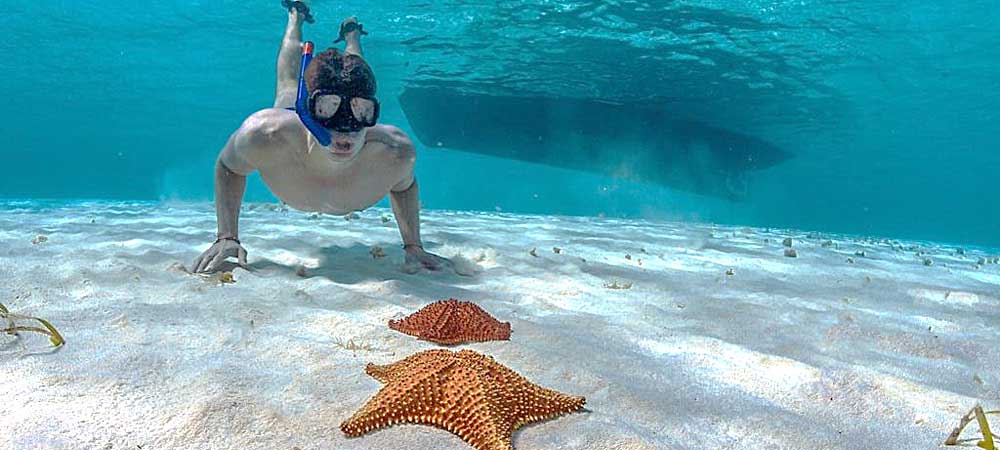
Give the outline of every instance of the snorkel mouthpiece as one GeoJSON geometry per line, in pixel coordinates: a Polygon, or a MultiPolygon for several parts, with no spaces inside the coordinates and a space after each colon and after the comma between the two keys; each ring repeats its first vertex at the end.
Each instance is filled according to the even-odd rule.
{"type": "Polygon", "coordinates": [[[302,54],[297,95],[295,106],[295,111],[304,125],[321,145],[325,146],[329,146],[332,141],[330,133],[311,116],[308,103],[309,95],[304,78],[306,69],[313,57],[314,45],[312,41],[307,41],[302,44],[302,54]]]}

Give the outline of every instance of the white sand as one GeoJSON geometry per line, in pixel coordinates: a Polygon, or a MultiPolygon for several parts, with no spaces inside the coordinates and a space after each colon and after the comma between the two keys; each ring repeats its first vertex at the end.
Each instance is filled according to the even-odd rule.
{"type": "Polygon", "coordinates": [[[1000,407],[1000,264],[973,267],[983,251],[957,255],[954,248],[924,243],[867,242],[830,235],[693,224],[425,211],[423,227],[427,248],[447,256],[462,255],[461,270],[472,275],[402,272],[398,233],[386,210],[368,210],[352,221],[251,205],[242,212],[242,235],[254,272],[235,270],[236,284],[218,285],[177,270],[176,263],[190,264],[214,236],[215,220],[211,205],[77,203],[69,206],[7,203],[0,207],[0,301],[16,312],[48,318],[65,336],[68,345],[53,353],[43,337],[0,338],[0,449],[464,449],[469,447],[447,432],[424,426],[398,426],[347,440],[337,427],[381,387],[362,371],[366,362],[387,363],[435,346],[389,330],[385,323],[435,300],[453,297],[474,301],[514,327],[512,340],[464,346],[490,355],[540,385],[587,398],[588,411],[527,427],[514,435],[517,449],[935,449],[974,402],[1000,407]],[[784,258],[781,239],[792,235],[799,258],[784,258]],[[386,258],[373,259],[369,251],[374,244],[385,248],[386,258]],[[632,283],[631,289],[607,289],[609,282],[632,283]],[[37,234],[47,235],[48,242],[31,244],[37,234]],[[845,261],[862,249],[868,256],[845,261]],[[820,246],[830,238],[838,247],[820,246]]]}

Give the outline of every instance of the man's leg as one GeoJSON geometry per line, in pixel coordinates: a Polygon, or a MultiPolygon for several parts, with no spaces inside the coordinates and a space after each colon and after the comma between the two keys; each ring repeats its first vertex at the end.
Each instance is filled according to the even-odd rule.
{"type": "Polygon", "coordinates": [[[304,18],[295,8],[290,8],[288,15],[288,21],[277,59],[277,77],[276,96],[273,108],[287,108],[294,107],[297,95],[298,81],[301,62],[301,43],[302,33],[301,29],[304,18]]]}
{"type": "Polygon", "coordinates": [[[343,31],[348,25],[352,23],[356,26],[358,22],[356,17],[352,16],[342,21],[341,28],[343,35],[342,37],[346,43],[345,54],[353,54],[360,57],[364,57],[361,45],[361,32],[357,30],[344,33],[343,31]]]}

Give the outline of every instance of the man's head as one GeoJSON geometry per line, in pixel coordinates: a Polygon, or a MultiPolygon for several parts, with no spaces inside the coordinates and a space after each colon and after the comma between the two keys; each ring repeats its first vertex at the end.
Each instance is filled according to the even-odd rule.
{"type": "Polygon", "coordinates": [[[309,94],[309,110],[312,115],[321,125],[330,130],[333,140],[333,148],[331,152],[337,157],[350,158],[362,148],[365,142],[366,128],[374,125],[378,117],[379,107],[376,97],[376,82],[373,71],[361,57],[351,54],[345,54],[334,48],[330,48],[315,56],[306,69],[304,78],[309,94]]]}

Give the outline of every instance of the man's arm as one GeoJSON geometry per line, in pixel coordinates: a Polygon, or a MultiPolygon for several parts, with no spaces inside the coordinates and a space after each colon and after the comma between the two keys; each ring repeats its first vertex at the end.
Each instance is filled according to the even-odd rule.
{"type": "Polygon", "coordinates": [[[417,268],[421,266],[433,270],[451,266],[451,262],[444,258],[428,253],[423,249],[420,234],[420,203],[418,182],[413,174],[416,153],[413,145],[408,136],[400,130],[394,127],[385,127],[386,132],[376,134],[378,140],[392,149],[394,157],[403,168],[401,180],[390,189],[390,201],[401,235],[406,256],[406,265],[410,268],[417,268]]]}
{"type": "Polygon", "coordinates": [[[274,139],[274,128],[266,118],[266,113],[261,112],[250,116],[230,138],[215,163],[215,202],[217,217],[217,239],[210,248],[195,260],[192,270],[196,272],[213,272],[219,270],[227,257],[236,257],[241,265],[246,267],[246,252],[238,241],[239,231],[239,212],[246,185],[246,175],[257,169],[255,161],[266,142],[274,139]]]}
{"type": "Polygon", "coordinates": [[[389,163],[400,168],[400,181],[390,188],[390,203],[397,221],[404,247],[408,249],[412,247],[419,248],[423,245],[420,238],[419,213],[420,208],[418,184],[413,173],[416,155],[415,147],[407,135],[396,127],[388,126],[382,126],[376,131],[370,131],[369,138],[377,141],[389,148],[392,161],[389,163]]]}
{"type": "Polygon", "coordinates": [[[400,234],[402,238],[404,249],[408,250],[411,248],[422,248],[422,243],[420,237],[419,210],[420,209],[419,198],[419,190],[416,178],[411,175],[406,181],[410,181],[409,186],[400,191],[390,190],[390,202],[399,227],[400,234]]]}
{"type": "Polygon", "coordinates": [[[217,239],[238,239],[239,233],[239,212],[246,185],[246,176],[232,171],[224,164],[221,154],[215,165],[215,202],[217,217],[217,239]]]}
{"type": "Polygon", "coordinates": [[[265,110],[250,116],[232,136],[216,161],[215,174],[215,198],[218,226],[217,238],[222,239],[238,239],[238,224],[239,212],[245,190],[247,175],[257,169],[255,160],[258,159],[259,149],[274,137],[274,129],[265,110]]]}

